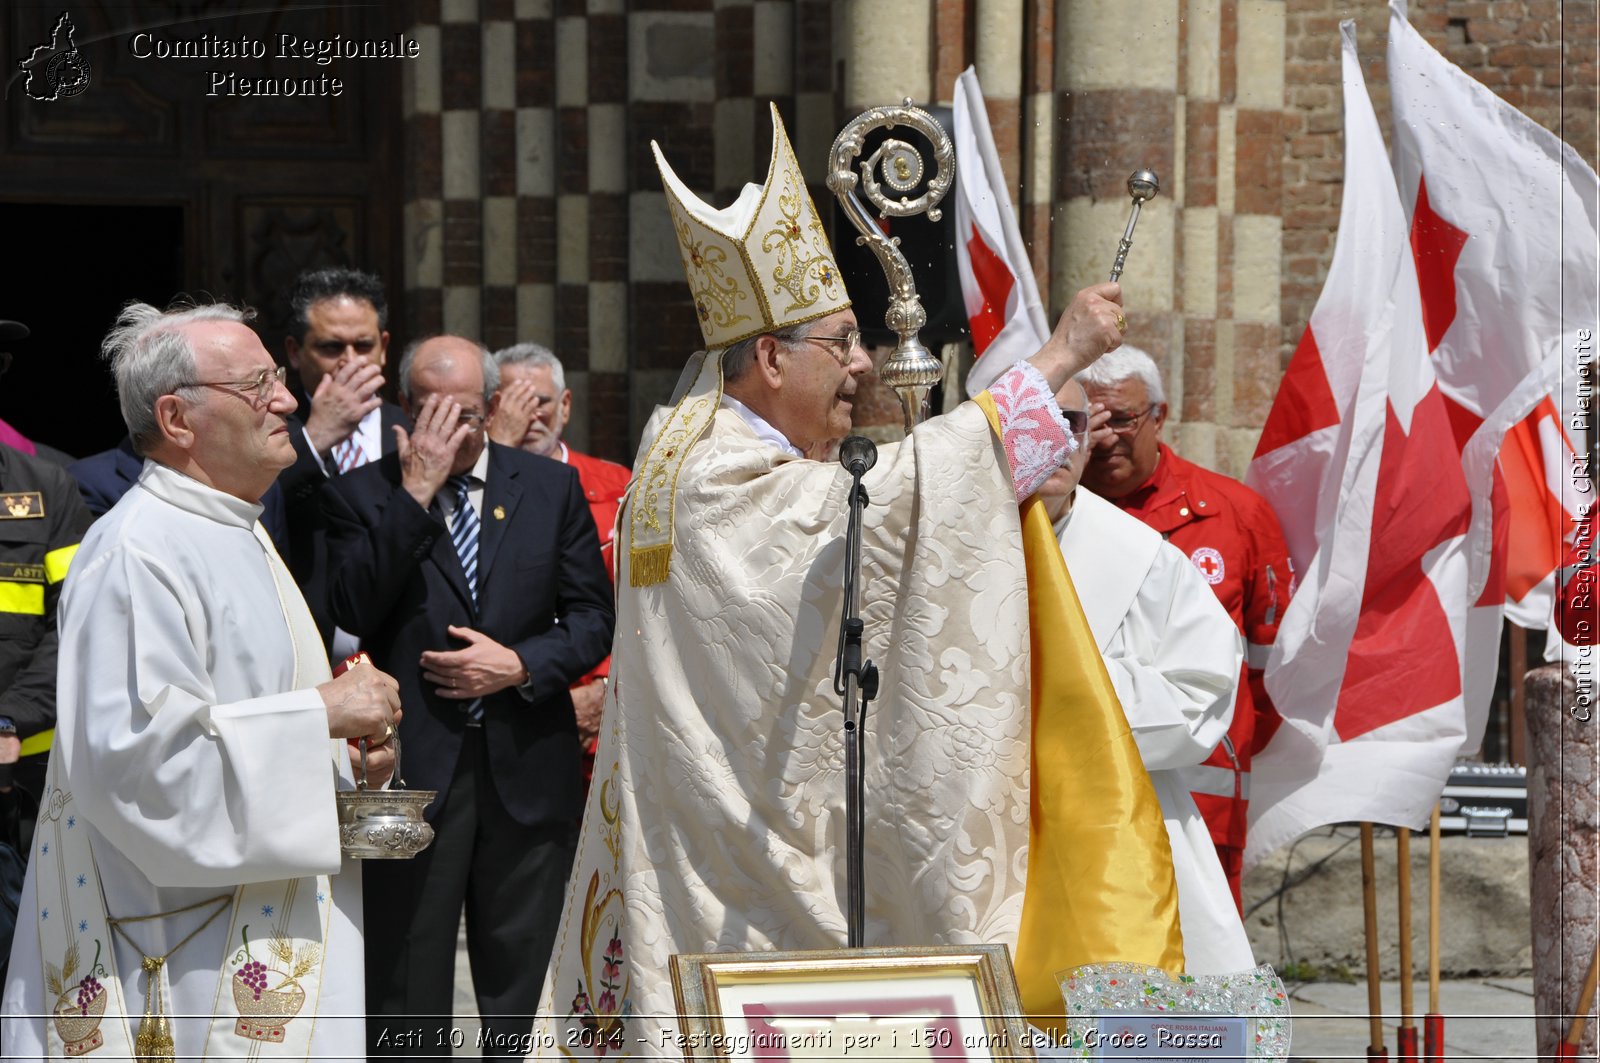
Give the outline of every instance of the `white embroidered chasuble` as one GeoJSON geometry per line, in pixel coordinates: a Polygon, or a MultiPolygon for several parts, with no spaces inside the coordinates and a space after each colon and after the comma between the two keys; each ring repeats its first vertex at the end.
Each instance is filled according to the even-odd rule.
{"type": "MultiPolygon", "coordinates": [[[[345,743],[328,738],[326,710],[315,687],[330,677],[325,652],[303,599],[256,519],[261,509],[148,461],[136,486],[86,535],[61,597],[58,711],[49,794],[41,814],[24,889],[5,993],[0,1049],[15,1058],[127,1057],[144,1008],[145,979],[140,956],[104,920],[172,911],[217,895],[232,897],[226,911],[173,953],[160,972],[178,1058],[294,1058],[363,1056],[365,1037],[359,870],[341,858],[333,792],[352,785],[345,743]]],[[[144,955],[165,955],[205,921],[212,907],[122,926],[144,955]]]]}
{"type": "MultiPolygon", "coordinates": [[[[837,465],[790,457],[763,443],[735,411],[723,408],[691,451],[677,480],[676,535],[668,580],[636,589],[621,571],[612,680],[579,851],[535,1032],[535,1052],[597,1057],[596,1040],[610,1039],[604,1056],[679,1056],[668,958],[672,953],[840,947],[845,943],[842,712],[832,677],[842,594],[849,475],[837,465]]],[[[1014,942],[1022,906],[1029,810],[1029,651],[1026,580],[1017,507],[1005,454],[975,403],[916,427],[907,443],[882,446],[866,484],[861,600],[866,655],[881,669],[881,689],[866,718],[866,939],[869,945],[1014,942]]],[[[644,455],[662,422],[659,410],[640,449],[644,455]]]]}
{"type": "Polygon", "coordinates": [[[1151,528],[1083,487],[1077,489],[1071,511],[1055,526],[1067,566],[1160,803],[1173,854],[1186,974],[1226,974],[1255,967],[1252,950],[1207,828],[1181,776],[1181,768],[1202,763],[1229,729],[1243,650],[1238,629],[1189,559],[1151,528]]]}

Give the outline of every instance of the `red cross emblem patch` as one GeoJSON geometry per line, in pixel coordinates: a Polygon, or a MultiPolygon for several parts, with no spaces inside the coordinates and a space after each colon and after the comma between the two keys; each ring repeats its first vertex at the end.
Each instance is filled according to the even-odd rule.
{"type": "Polygon", "coordinates": [[[1214,585],[1220,584],[1224,580],[1225,570],[1224,559],[1220,552],[1210,547],[1200,547],[1191,554],[1190,559],[1209,584],[1214,585]]]}

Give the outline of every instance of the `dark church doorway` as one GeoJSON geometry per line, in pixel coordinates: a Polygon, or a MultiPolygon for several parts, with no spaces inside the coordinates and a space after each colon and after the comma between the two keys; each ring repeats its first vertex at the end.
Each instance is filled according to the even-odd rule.
{"type": "Polygon", "coordinates": [[[62,203],[0,203],[0,233],[4,233],[10,261],[5,286],[0,289],[0,318],[20,321],[31,329],[30,338],[10,344],[15,361],[0,383],[0,417],[30,439],[80,457],[115,446],[125,432],[110,374],[99,356],[99,346],[124,303],[135,298],[164,308],[184,287],[184,206],[62,203]]]}

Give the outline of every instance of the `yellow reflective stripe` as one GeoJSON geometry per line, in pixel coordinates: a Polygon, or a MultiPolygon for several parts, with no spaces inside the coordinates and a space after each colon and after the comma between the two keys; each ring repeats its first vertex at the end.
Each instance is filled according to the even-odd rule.
{"type": "Polygon", "coordinates": [[[37,583],[27,583],[0,581],[0,613],[8,613],[43,616],[45,612],[44,603],[45,585],[37,583]]]}
{"type": "Polygon", "coordinates": [[[20,744],[20,756],[27,756],[47,752],[52,748],[54,729],[49,729],[30,736],[22,740],[20,744]]]}
{"type": "Polygon", "coordinates": [[[70,564],[79,548],[79,544],[73,544],[52,550],[45,555],[44,562],[48,581],[53,584],[61,582],[67,574],[70,564]]]}

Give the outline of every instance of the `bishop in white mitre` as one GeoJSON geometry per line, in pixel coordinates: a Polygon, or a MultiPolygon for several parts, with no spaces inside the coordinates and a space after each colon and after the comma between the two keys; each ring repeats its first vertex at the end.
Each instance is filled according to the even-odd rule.
{"type": "MultiPolygon", "coordinates": [[[[840,947],[845,939],[840,703],[832,679],[851,477],[835,462],[810,460],[850,431],[856,386],[870,365],[824,232],[774,107],[773,156],[766,179],[721,211],[704,204],[655,152],[708,353],[694,355],[669,406],[657,409],[643,436],[619,536],[618,618],[611,684],[578,855],[533,1037],[534,1052],[555,1057],[682,1056],[668,959],[675,953],[840,947]]],[[[1000,378],[983,399],[917,426],[904,443],[884,445],[866,477],[861,579],[866,655],[882,669],[866,763],[866,939],[873,944],[1014,943],[1022,914],[1029,831],[1029,634],[1027,577],[1020,544],[1018,506],[1065,457],[1071,443],[1052,393],[1068,376],[1120,342],[1119,289],[1107,284],[1078,294],[1045,350],[1000,378]]]]}

